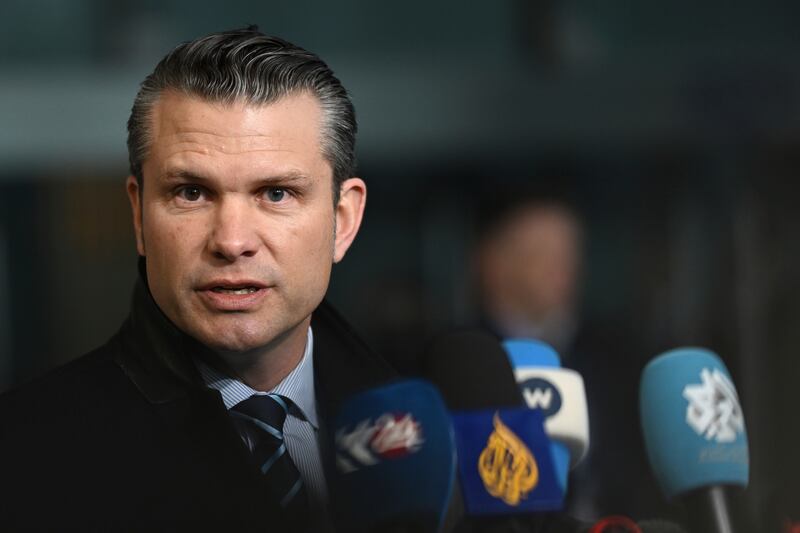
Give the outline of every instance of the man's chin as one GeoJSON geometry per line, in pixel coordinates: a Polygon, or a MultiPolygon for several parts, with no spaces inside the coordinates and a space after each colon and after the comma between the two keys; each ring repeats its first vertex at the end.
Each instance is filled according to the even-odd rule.
{"type": "Polygon", "coordinates": [[[281,346],[286,345],[305,344],[305,328],[301,326],[307,322],[303,322],[293,327],[281,327],[279,323],[273,319],[271,328],[264,328],[265,319],[259,320],[243,320],[213,321],[203,324],[194,324],[195,328],[187,328],[190,336],[203,346],[211,351],[221,355],[229,354],[234,355],[259,355],[277,350],[281,352],[281,346]],[[290,340],[294,338],[297,342],[290,340]]]}
{"type": "Polygon", "coordinates": [[[257,338],[247,335],[231,335],[229,331],[227,335],[215,335],[203,336],[198,339],[208,349],[218,353],[227,354],[244,354],[262,350],[271,344],[272,339],[268,338],[257,338]]]}

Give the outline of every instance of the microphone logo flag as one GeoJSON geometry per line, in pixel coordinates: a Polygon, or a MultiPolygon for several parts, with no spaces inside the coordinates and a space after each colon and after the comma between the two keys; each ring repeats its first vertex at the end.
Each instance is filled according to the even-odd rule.
{"type": "Polygon", "coordinates": [[[419,450],[424,441],[422,437],[421,426],[410,413],[402,415],[385,414],[376,421],[376,430],[370,442],[371,449],[381,457],[391,459],[400,458],[419,450]]]}
{"type": "Polygon", "coordinates": [[[336,434],[337,463],[343,472],[352,472],[363,466],[369,466],[377,464],[383,459],[400,459],[420,450],[424,442],[421,424],[409,413],[386,413],[377,418],[374,423],[369,419],[363,420],[349,433],[344,427],[336,434]]]}
{"type": "Polygon", "coordinates": [[[490,434],[486,446],[480,454],[478,462],[478,471],[486,489],[493,497],[500,498],[508,505],[517,506],[537,484],[539,476],[538,466],[534,457],[530,450],[520,438],[507,426],[500,419],[499,412],[495,412],[493,419],[494,431],[490,434]]]}
{"type": "Polygon", "coordinates": [[[456,412],[451,415],[457,446],[457,458],[465,507],[468,515],[518,514],[532,512],[560,510],[563,506],[564,490],[558,479],[553,459],[552,442],[544,432],[544,419],[541,411],[522,407],[456,412]]]}
{"type": "Polygon", "coordinates": [[[744,433],[744,419],[735,388],[729,378],[717,369],[702,368],[700,377],[703,383],[686,385],[683,391],[683,396],[688,402],[686,413],[686,422],[698,435],[702,436],[707,440],[713,440],[719,443],[727,443],[734,442],[739,434],[744,433]]]}
{"type": "Polygon", "coordinates": [[[560,411],[562,404],[561,394],[556,386],[548,380],[541,377],[534,377],[521,382],[519,386],[522,392],[524,398],[529,408],[536,409],[541,409],[545,418],[549,418],[560,411]]]}

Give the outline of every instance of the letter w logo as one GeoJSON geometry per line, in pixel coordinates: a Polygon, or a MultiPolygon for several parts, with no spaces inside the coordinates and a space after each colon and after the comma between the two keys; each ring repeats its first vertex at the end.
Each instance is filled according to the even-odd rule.
{"type": "Polygon", "coordinates": [[[530,408],[539,408],[546,411],[549,410],[552,402],[552,396],[553,390],[549,388],[543,390],[539,388],[533,389],[526,388],[522,390],[527,403],[530,408]]]}

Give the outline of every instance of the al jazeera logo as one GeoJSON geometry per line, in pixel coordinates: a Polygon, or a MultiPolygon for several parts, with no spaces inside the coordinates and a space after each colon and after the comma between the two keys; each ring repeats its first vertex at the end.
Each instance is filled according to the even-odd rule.
{"type": "Polygon", "coordinates": [[[487,441],[487,445],[481,453],[478,460],[478,471],[486,489],[493,497],[502,499],[505,503],[511,506],[516,506],[537,486],[539,479],[539,470],[533,454],[525,444],[509,427],[504,424],[496,411],[493,420],[494,429],[487,441]]]}

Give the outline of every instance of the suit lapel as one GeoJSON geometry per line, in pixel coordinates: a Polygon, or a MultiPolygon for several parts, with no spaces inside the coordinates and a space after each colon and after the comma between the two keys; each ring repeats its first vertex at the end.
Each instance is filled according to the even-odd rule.
{"type": "MultiPolygon", "coordinates": [[[[243,522],[255,523],[267,513],[278,521],[283,514],[277,503],[263,497],[262,479],[248,461],[247,452],[234,428],[218,392],[206,388],[188,352],[194,344],[167,319],[153,301],[142,272],[134,294],[131,316],[123,326],[115,359],[118,365],[148,401],[169,434],[174,437],[173,445],[186,471],[194,473],[193,468],[210,468],[209,479],[217,478],[231,484],[242,503],[230,503],[235,498],[227,497],[228,504],[236,507],[243,522]]],[[[326,301],[313,312],[315,392],[320,424],[320,438],[323,466],[327,474],[333,466],[334,458],[328,425],[344,399],[360,391],[378,386],[397,377],[396,373],[369,349],[349,325],[326,301]]],[[[227,488],[215,486],[202,490],[217,494],[227,488]]]]}
{"type": "Polygon", "coordinates": [[[324,301],[313,314],[312,327],[314,334],[314,363],[316,398],[320,420],[318,437],[325,476],[329,486],[328,493],[332,500],[332,518],[338,522],[335,503],[336,487],[331,485],[336,476],[333,418],[344,400],[357,392],[381,385],[396,378],[397,374],[381,359],[371,352],[367,346],[337,312],[324,301]]]}
{"type": "Polygon", "coordinates": [[[396,373],[386,362],[371,351],[350,326],[327,302],[323,301],[312,316],[312,327],[314,334],[314,370],[317,401],[323,419],[328,419],[337,412],[343,400],[360,391],[381,385],[397,377],[396,373]]]}
{"type": "Polygon", "coordinates": [[[231,508],[237,508],[236,513],[243,523],[256,523],[269,515],[274,523],[278,523],[283,513],[278,504],[269,498],[263,484],[263,477],[249,462],[248,453],[232,423],[218,391],[207,388],[195,367],[190,354],[195,345],[167,319],[153,301],[142,276],[134,291],[131,315],[122,328],[119,348],[116,352],[116,362],[145,398],[158,419],[165,436],[171,435],[172,439],[164,442],[165,454],[173,454],[193,479],[203,479],[204,474],[211,483],[206,487],[200,486],[191,488],[201,499],[210,495],[219,502],[220,497],[231,508]]]}

